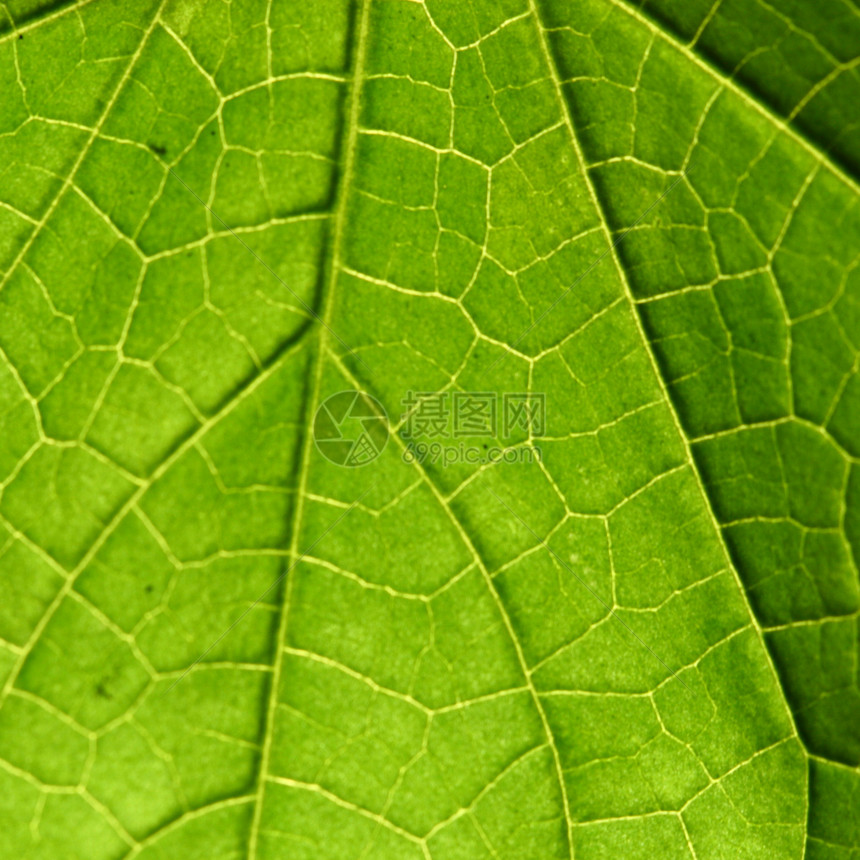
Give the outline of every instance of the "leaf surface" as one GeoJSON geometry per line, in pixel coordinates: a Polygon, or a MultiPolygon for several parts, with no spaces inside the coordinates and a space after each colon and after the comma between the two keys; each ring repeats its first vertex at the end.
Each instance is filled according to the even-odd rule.
{"type": "Polygon", "coordinates": [[[61,5],[16,0],[0,12],[0,489],[0,809],[9,825],[0,858],[330,858],[336,860],[853,857],[859,850],[857,628],[860,539],[860,309],[856,44],[860,18],[849,4],[589,0],[240,2],[89,2],[61,5]],[[509,463],[409,459],[403,401],[409,392],[544,394],[546,426],[484,441],[541,455],[509,463]],[[320,407],[341,390],[369,391],[389,419],[387,444],[372,464],[348,469],[325,458],[313,438],[320,407]]]}

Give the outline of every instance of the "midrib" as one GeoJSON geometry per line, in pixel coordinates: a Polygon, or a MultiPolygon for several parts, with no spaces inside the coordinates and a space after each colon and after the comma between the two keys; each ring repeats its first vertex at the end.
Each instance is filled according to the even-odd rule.
{"type": "Polygon", "coordinates": [[[323,365],[327,347],[333,296],[341,263],[341,250],[349,190],[353,176],[365,53],[366,48],[370,0],[360,0],[352,25],[353,34],[350,53],[352,70],[349,83],[348,108],[344,113],[340,157],[342,169],[338,177],[334,221],[320,310],[322,315],[317,324],[317,340],[314,358],[312,395],[306,399],[302,457],[292,521],[292,530],[286,579],[279,617],[274,665],[265,720],[264,734],[248,851],[248,860],[256,860],[258,840],[271,754],[293,581],[293,567],[302,554],[298,543],[302,530],[305,497],[313,442],[309,428],[319,400],[323,365]]]}
{"type": "MultiPolygon", "coordinates": [[[[703,504],[719,541],[727,570],[731,571],[747,611],[751,623],[766,659],[795,738],[800,739],[793,715],[757,618],[751,606],[741,579],[727,547],[721,526],[715,514],[701,474],[693,456],[689,440],[684,430],[674,403],[669,393],[650,341],[644,330],[638,307],[635,301],[627,273],[614,246],[605,205],[591,178],[582,146],[574,125],[569,105],[563,91],[555,55],[550,47],[538,6],[539,0],[529,0],[534,13],[542,47],[565,119],[590,197],[599,217],[605,237],[611,249],[611,257],[624,291],[643,346],[685,452],[685,459],[695,479],[703,504]]],[[[611,0],[617,4],[621,0],[611,0]]]]}

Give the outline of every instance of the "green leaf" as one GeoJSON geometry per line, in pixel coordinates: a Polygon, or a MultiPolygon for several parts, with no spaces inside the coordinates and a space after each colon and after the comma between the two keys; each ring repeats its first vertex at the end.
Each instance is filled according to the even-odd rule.
{"type": "Polygon", "coordinates": [[[8,1],[0,7],[0,807],[0,859],[519,860],[622,858],[850,858],[860,856],[860,695],[857,672],[860,538],[860,126],[860,13],[844,0],[577,0],[319,0],[8,1]],[[453,411],[480,395],[497,410],[495,427],[477,430],[453,411]],[[431,447],[414,424],[435,403],[450,435],[431,447]]]}

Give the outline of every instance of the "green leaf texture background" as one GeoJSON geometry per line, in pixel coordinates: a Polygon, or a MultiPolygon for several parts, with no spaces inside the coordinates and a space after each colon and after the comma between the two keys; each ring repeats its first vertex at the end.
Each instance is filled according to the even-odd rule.
{"type": "Polygon", "coordinates": [[[600,858],[793,858],[857,860],[860,850],[860,695],[858,681],[860,514],[860,12],[854,0],[89,0],[4,0],[0,19],[0,860],[596,860],[600,858]],[[542,450],[541,461],[489,465],[405,463],[398,427],[375,463],[349,470],[324,460],[309,434],[316,408],[332,392],[366,389],[395,417],[405,391],[545,392],[547,427],[514,443],[542,450]]]}

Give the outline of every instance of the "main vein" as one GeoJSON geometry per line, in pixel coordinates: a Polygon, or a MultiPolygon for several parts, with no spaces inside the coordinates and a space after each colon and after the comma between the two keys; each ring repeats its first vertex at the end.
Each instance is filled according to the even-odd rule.
{"type": "MultiPolygon", "coordinates": [[[[344,120],[344,131],[341,136],[341,156],[342,172],[339,178],[333,231],[322,299],[321,324],[318,328],[311,393],[305,407],[305,428],[309,427],[319,400],[323,365],[327,351],[327,335],[329,331],[333,297],[340,268],[341,248],[346,217],[348,195],[354,168],[365,52],[366,48],[370,0],[360,0],[355,22],[351,53],[352,71],[349,85],[348,108],[344,120]]],[[[294,578],[292,571],[287,575],[279,617],[273,673],[269,695],[254,812],[249,841],[248,859],[256,860],[261,819],[271,755],[292,590],[294,578]]],[[[303,448],[293,518],[288,564],[295,565],[301,556],[300,541],[310,460],[313,448],[312,434],[307,429],[303,438],[303,448]]]]}
{"type": "Polygon", "coordinates": [[[607,215],[607,208],[597,191],[588,169],[582,145],[572,119],[570,108],[562,89],[561,80],[555,58],[548,44],[545,27],[540,15],[537,0],[528,0],[534,13],[542,48],[557,95],[588,192],[600,220],[601,226],[611,250],[611,258],[625,293],[637,330],[663,398],[684,449],[686,461],[696,482],[702,502],[719,541],[726,566],[732,573],[773,678],[795,737],[799,738],[793,715],[785,697],[784,692],[757,619],[750,605],[745,589],[725,543],[723,532],[714,512],[700,472],[693,456],[689,440],[683,428],[673,401],[669,393],[650,341],[645,332],[626,271],[614,244],[607,215]]]}

